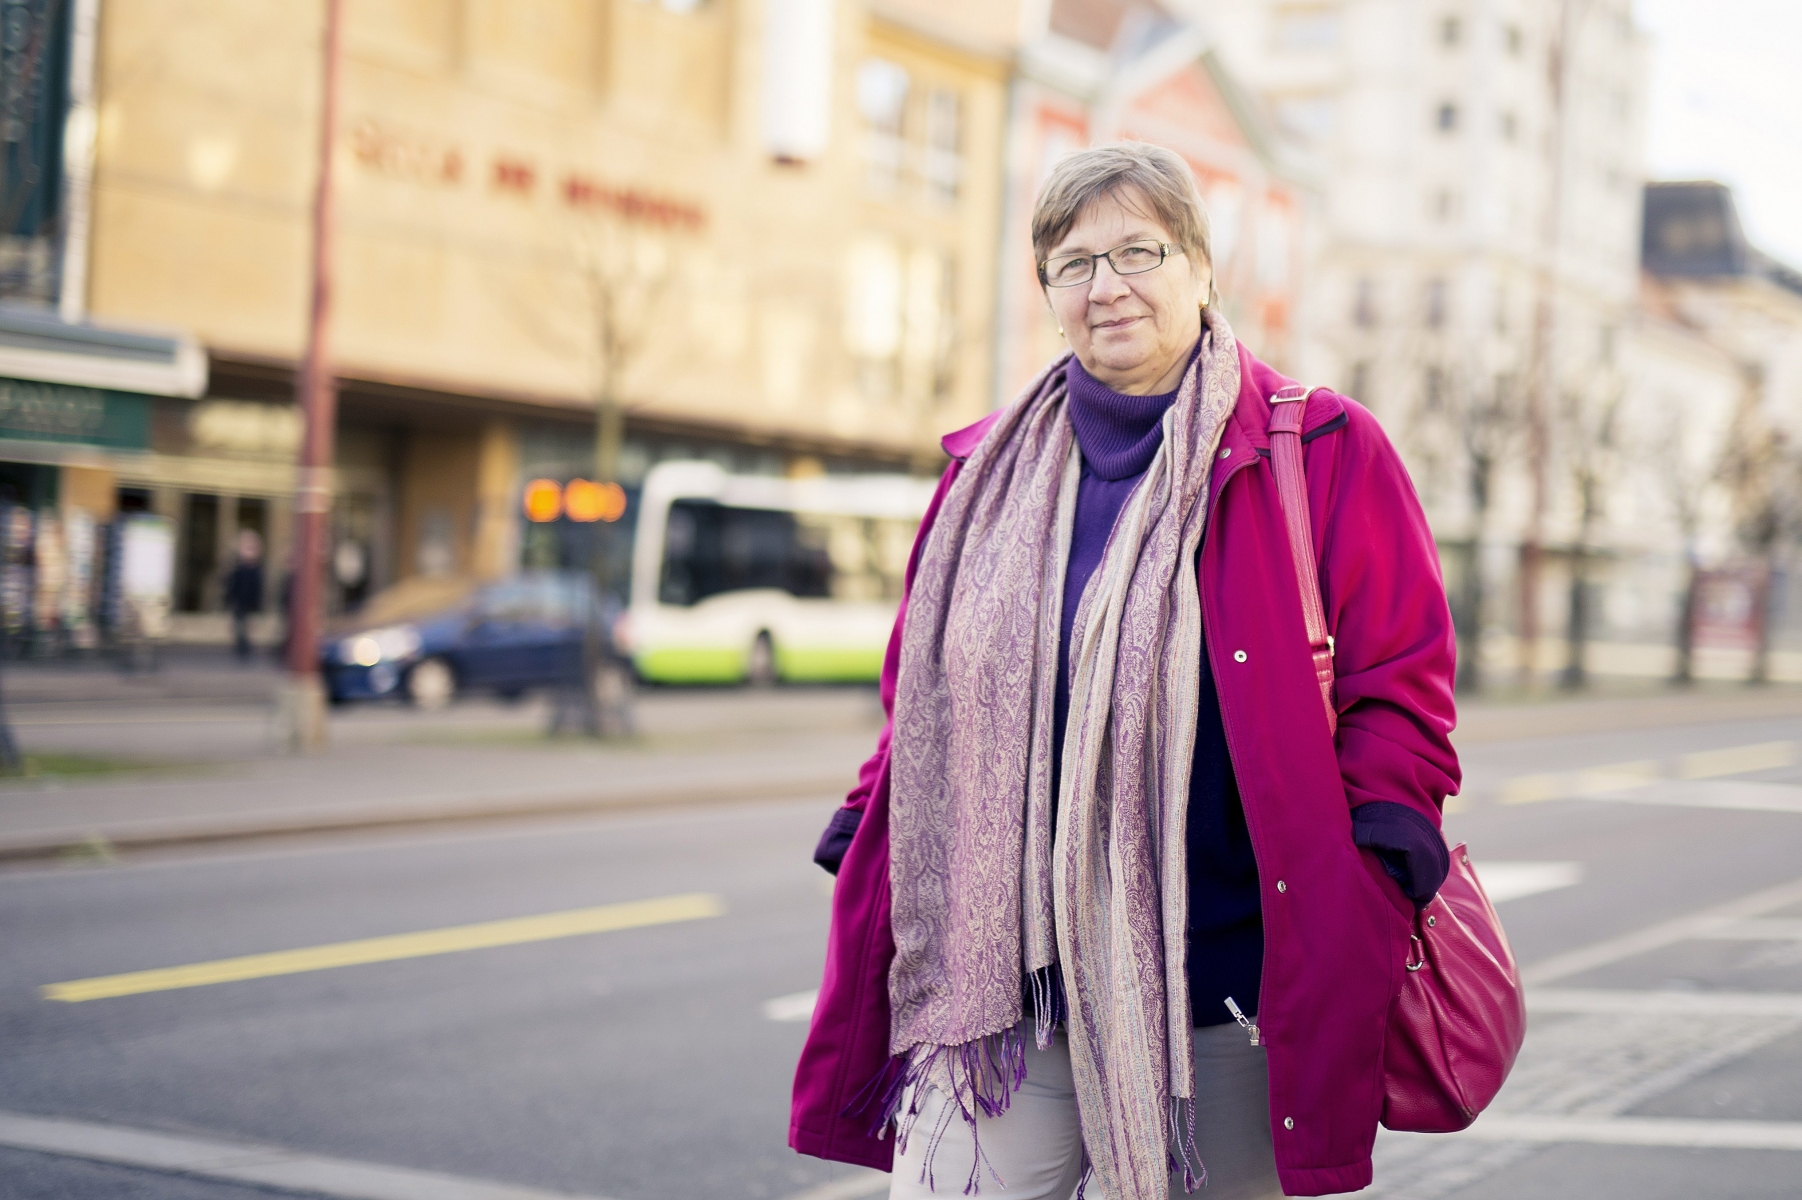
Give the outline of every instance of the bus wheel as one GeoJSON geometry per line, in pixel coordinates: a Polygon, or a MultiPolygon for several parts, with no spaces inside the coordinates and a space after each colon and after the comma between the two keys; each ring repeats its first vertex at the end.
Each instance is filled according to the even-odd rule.
{"type": "Polygon", "coordinates": [[[425,711],[436,711],[447,707],[456,692],[456,681],[450,666],[442,658],[432,657],[424,660],[413,667],[407,678],[407,696],[416,707],[425,711]]]}
{"type": "Polygon", "coordinates": [[[746,683],[755,688],[766,688],[774,686],[778,680],[776,658],[770,633],[763,631],[756,636],[747,659],[746,683]]]}

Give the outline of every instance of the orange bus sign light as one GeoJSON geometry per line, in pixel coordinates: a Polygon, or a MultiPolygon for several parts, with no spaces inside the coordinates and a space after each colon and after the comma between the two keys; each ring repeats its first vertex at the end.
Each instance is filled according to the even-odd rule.
{"type": "Polygon", "coordinates": [[[540,523],[555,521],[564,509],[563,489],[552,479],[534,479],[525,485],[523,497],[524,511],[529,521],[540,523]]]}
{"type": "Polygon", "coordinates": [[[578,478],[570,481],[564,492],[564,509],[570,520],[583,523],[598,521],[612,523],[624,515],[628,499],[619,484],[612,482],[598,483],[578,478]]]}

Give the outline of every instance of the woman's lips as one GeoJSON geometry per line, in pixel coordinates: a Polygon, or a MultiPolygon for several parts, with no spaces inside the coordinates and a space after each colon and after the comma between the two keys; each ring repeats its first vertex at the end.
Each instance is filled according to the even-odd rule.
{"type": "Polygon", "coordinates": [[[1099,323],[1092,327],[1097,330],[1115,330],[1123,328],[1140,319],[1139,317],[1124,317],[1099,323]]]}

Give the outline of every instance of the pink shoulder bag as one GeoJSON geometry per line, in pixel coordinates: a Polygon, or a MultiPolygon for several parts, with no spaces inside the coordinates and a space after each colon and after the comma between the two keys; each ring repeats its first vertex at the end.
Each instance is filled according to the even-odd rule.
{"type": "MultiPolygon", "coordinates": [[[[1382,1123],[1393,1131],[1450,1132],[1468,1127],[1500,1090],[1524,1041],[1526,1018],[1518,971],[1503,928],[1472,866],[1465,845],[1451,849],[1451,869],[1438,894],[1415,915],[1403,986],[1390,1014],[1384,1058],[1385,1096],[1382,1123]]],[[[1269,434],[1272,464],[1297,577],[1310,647],[1330,730],[1337,731],[1337,713],[1334,703],[1334,640],[1327,630],[1315,563],[1300,435],[1307,398],[1319,389],[1285,388],[1273,397],[1269,434]]]]}

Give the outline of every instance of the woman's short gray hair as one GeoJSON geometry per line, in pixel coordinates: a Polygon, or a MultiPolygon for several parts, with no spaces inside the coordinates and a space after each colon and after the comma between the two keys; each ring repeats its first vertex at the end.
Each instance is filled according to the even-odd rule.
{"type": "Polygon", "coordinates": [[[1210,227],[1207,212],[1188,164],[1171,150],[1141,142],[1123,141],[1077,151],[1059,160],[1053,167],[1037,201],[1030,226],[1035,259],[1042,262],[1088,206],[1103,197],[1135,189],[1153,209],[1149,214],[1167,228],[1186,254],[1198,255],[1211,265],[1210,227]]]}

